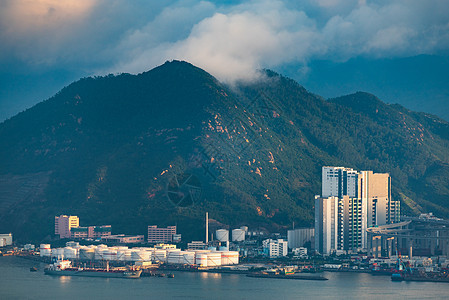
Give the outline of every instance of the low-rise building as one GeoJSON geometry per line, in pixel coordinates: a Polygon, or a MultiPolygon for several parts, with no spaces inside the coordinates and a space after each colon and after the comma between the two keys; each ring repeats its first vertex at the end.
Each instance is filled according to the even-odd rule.
{"type": "Polygon", "coordinates": [[[12,233],[8,233],[10,234],[0,234],[0,247],[4,247],[7,246],[12,245],[13,238],[12,233]]]}
{"type": "Polygon", "coordinates": [[[100,226],[76,227],[71,228],[71,233],[70,237],[74,239],[99,238],[110,236],[112,230],[111,225],[102,225],[100,226]]]}
{"type": "Polygon", "coordinates": [[[288,252],[288,242],[281,239],[275,240],[271,239],[267,239],[262,242],[264,250],[264,253],[271,258],[274,258],[283,256],[287,256],[288,252]]]}
{"type": "Polygon", "coordinates": [[[150,225],[152,226],[148,226],[148,242],[151,243],[158,243],[163,242],[161,243],[173,242],[173,237],[176,233],[176,226],[169,226],[165,228],[158,228],[157,225],[150,225]]]}
{"type": "Polygon", "coordinates": [[[206,249],[207,245],[207,244],[201,241],[193,241],[187,244],[188,251],[189,250],[201,250],[206,249]]]}
{"type": "Polygon", "coordinates": [[[101,240],[102,242],[120,244],[140,243],[144,243],[144,235],[131,235],[120,234],[116,235],[111,235],[102,237],[101,240]]]}
{"type": "Polygon", "coordinates": [[[292,251],[293,255],[301,258],[306,257],[308,252],[307,249],[308,248],[303,247],[300,247],[292,249],[292,251]]]}

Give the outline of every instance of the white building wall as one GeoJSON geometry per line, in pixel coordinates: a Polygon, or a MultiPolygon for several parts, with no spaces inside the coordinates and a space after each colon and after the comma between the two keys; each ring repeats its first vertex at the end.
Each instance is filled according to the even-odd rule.
{"type": "Polygon", "coordinates": [[[305,243],[313,241],[314,233],[315,229],[313,228],[300,228],[292,230],[288,230],[287,234],[288,238],[288,247],[291,249],[295,248],[302,247],[306,244],[305,243]]]}
{"type": "Polygon", "coordinates": [[[338,197],[330,197],[324,198],[316,196],[315,201],[315,250],[323,254],[328,255],[333,250],[337,250],[338,236],[338,207],[339,201],[338,197]]]}

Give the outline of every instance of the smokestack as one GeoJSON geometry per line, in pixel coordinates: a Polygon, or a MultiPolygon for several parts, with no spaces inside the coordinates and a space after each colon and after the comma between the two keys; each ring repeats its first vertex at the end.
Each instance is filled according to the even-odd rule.
{"type": "Polygon", "coordinates": [[[206,244],[208,244],[208,212],[206,212],[206,225],[205,223],[206,227],[206,244]]]}

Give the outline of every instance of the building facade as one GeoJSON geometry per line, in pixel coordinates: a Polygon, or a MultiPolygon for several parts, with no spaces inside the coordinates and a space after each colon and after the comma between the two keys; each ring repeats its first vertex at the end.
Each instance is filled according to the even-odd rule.
{"type": "Polygon", "coordinates": [[[71,236],[71,228],[78,227],[79,227],[79,219],[77,216],[73,216],[61,215],[59,216],[55,216],[55,235],[59,235],[60,238],[70,238],[71,236]]]}
{"type": "Polygon", "coordinates": [[[165,228],[158,228],[157,225],[150,225],[152,226],[148,226],[148,242],[151,243],[160,243],[173,242],[173,237],[176,233],[176,226],[169,226],[165,228]]]}
{"type": "Polygon", "coordinates": [[[295,248],[303,247],[308,243],[310,243],[312,247],[313,246],[314,240],[314,228],[297,228],[299,229],[288,230],[287,235],[288,244],[288,248],[292,249],[295,248]]]}
{"type": "Polygon", "coordinates": [[[117,235],[113,235],[105,236],[101,238],[101,241],[108,243],[121,244],[140,243],[144,243],[144,235],[131,235],[119,234],[117,235]]]}
{"type": "Polygon", "coordinates": [[[338,197],[333,196],[324,198],[319,196],[315,196],[315,231],[314,229],[315,237],[315,250],[323,254],[328,254],[334,249],[338,249],[337,245],[338,243],[338,224],[339,220],[338,215],[339,201],[338,197]]]}
{"type": "Polygon", "coordinates": [[[71,228],[71,236],[69,236],[73,239],[83,239],[90,238],[95,239],[110,236],[112,231],[111,225],[104,225],[100,226],[96,226],[80,227],[75,227],[71,228]]]}
{"type": "Polygon", "coordinates": [[[341,167],[332,167],[324,166],[322,170],[322,196],[315,196],[315,249],[322,254],[329,254],[335,250],[348,250],[357,251],[367,248],[367,237],[366,228],[399,222],[400,208],[400,203],[391,199],[391,179],[388,173],[374,173],[370,171],[363,171],[359,172],[352,169],[341,167]]]}
{"type": "Polygon", "coordinates": [[[266,240],[262,241],[263,246],[264,250],[264,253],[271,258],[274,258],[283,256],[287,256],[288,252],[288,242],[281,239],[276,240],[268,239],[266,240]]]}

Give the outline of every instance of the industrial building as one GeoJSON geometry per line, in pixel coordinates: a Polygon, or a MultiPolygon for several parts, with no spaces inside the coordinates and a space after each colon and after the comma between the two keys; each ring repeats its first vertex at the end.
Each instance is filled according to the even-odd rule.
{"type": "Polygon", "coordinates": [[[410,259],[414,256],[449,256],[449,221],[435,218],[428,214],[423,214],[419,217],[405,217],[403,222],[367,228],[368,236],[368,252],[375,257],[388,257],[399,254],[406,256],[410,259]]]}
{"type": "Polygon", "coordinates": [[[162,243],[173,242],[173,235],[176,235],[176,226],[169,226],[165,228],[158,228],[157,225],[150,225],[152,226],[148,226],[148,242],[151,243],[162,243]]]}

